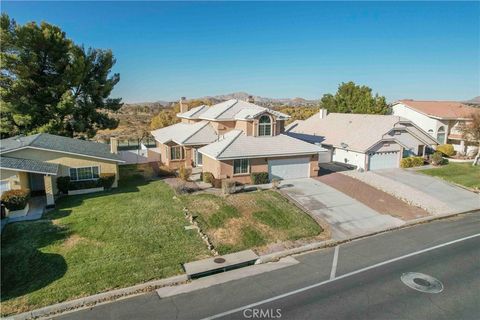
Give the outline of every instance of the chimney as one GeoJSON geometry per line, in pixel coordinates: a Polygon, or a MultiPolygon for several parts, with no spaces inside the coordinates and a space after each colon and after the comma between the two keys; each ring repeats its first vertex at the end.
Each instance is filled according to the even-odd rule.
{"type": "Polygon", "coordinates": [[[188,107],[185,103],[186,97],[181,97],[179,102],[180,108],[180,113],[183,113],[188,111],[188,107]]]}
{"type": "Polygon", "coordinates": [[[247,99],[247,102],[252,103],[256,102],[255,101],[254,97],[251,95],[249,95],[247,99]]]}
{"type": "Polygon", "coordinates": [[[323,119],[327,117],[328,113],[327,109],[323,108],[321,108],[319,112],[320,119],[323,119]]]}
{"type": "Polygon", "coordinates": [[[111,137],[110,140],[110,152],[113,154],[118,154],[118,138],[114,137],[111,137]]]}

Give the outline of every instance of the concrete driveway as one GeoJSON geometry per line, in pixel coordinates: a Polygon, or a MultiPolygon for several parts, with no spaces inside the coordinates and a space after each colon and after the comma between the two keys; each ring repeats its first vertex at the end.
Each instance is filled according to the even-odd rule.
{"type": "Polygon", "coordinates": [[[405,222],[400,219],[381,214],[377,212],[356,200],[321,182],[314,179],[306,178],[308,179],[298,179],[285,181],[282,191],[305,208],[314,217],[319,218],[326,222],[330,225],[333,239],[337,240],[344,239],[386,229],[404,224],[405,222]]]}
{"type": "Polygon", "coordinates": [[[437,178],[429,176],[409,170],[399,169],[384,169],[374,171],[374,173],[383,177],[405,185],[415,189],[428,195],[429,196],[445,203],[453,210],[450,213],[462,212],[471,210],[480,209],[480,195],[464,189],[437,178]]]}

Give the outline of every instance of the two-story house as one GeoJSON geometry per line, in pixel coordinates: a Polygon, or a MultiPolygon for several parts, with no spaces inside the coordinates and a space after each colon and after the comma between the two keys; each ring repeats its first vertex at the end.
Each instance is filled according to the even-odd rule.
{"type": "Polygon", "coordinates": [[[284,134],[284,123],[290,117],[280,112],[256,105],[254,103],[235,99],[232,99],[209,107],[204,105],[188,110],[181,100],[181,109],[178,115],[182,122],[170,126],[152,131],[160,154],[160,162],[174,170],[184,166],[188,168],[195,167],[202,167],[202,172],[210,172],[218,179],[229,178],[241,183],[250,183],[250,173],[257,172],[268,172],[270,178],[288,179],[309,177],[318,175],[318,160],[319,152],[325,152],[323,148],[297,139],[284,134]]]}
{"type": "Polygon", "coordinates": [[[474,152],[478,145],[478,142],[466,141],[463,137],[461,130],[462,126],[467,125],[472,118],[472,114],[476,112],[480,112],[479,108],[472,107],[459,102],[449,101],[427,101],[405,100],[401,100],[393,104],[392,111],[394,115],[403,117],[413,122],[437,140],[439,144],[443,144],[447,143],[453,145],[455,151],[462,153],[467,153],[474,152]]]}

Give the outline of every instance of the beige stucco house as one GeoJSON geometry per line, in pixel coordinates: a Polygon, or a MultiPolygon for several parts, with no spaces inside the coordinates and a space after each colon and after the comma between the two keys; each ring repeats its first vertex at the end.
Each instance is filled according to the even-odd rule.
{"type": "Polygon", "coordinates": [[[182,104],[178,116],[182,122],[151,132],[157,143],[156,151],[160,154],[161,163],[173,169],[177,169],[183,166],[187,168],[198,167],[204,172],[210,172],[218,179],[229,178],[241,183],[251,183],[250,174],[256,172],[268,172],[270,178],[289,179],[316,176],[318,172],[318,159],[319,153],[324,152],[324,148],[284,135],[284,122],[290,117],[280,112],[259,106],[247,101],[232,99],[209,107],[204,105],[189,110],[182,104]]]}
{"type": "Polygon", "coordinates": [[[22,189],[29,190],[35,194],[45,194],[47,206],[54,206],[54,196],[58,193],[56,178],[60,176],[69,176],[72,181],[80,181],[97,179],[102,173],[114,173],[116,178],[112,187],[116,187],[118,183],[118,164],[123,162],[109,145],[43,133],[27,136],[18,136],[0,140],[0,181],[1,191],[13,189],[22,189]]]}

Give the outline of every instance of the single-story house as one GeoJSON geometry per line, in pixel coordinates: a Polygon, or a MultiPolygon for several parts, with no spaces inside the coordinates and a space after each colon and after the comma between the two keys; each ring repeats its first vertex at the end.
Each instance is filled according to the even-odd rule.
{"type": "Polygon", "coordinates": [[[322,148],[284,134],[284,122],[290,117],[280,112],[256,105],[251,101],[232,99],[212,106],[199,106],[188,110],[181,99],[180,103],[181,109],[177,117],[181,119],[181,123],[152,131],[157,144],[155,149],[159,151],[162,164],[174,169],[179,168],[183,166],[187,168],[196,167],[202,168],[202,172],[211,172],[217,180],[229,178],[241,183],[251,183],[250,174],[256,172],[268,172],[270,178],[288,179],[314,176],[318,174],[318,154],[327,151],[322,148]]]}
{"type": "Polygon", "coordinates": [[[478,141],[466,141],[463,136],[461,130],[462,126],[468,125],[472,118],[472,114],[480,111],[480,109],[460,102],[450,101],[419,101],[406,99],[395,102],[391,108],[394,115],[408,119],[437,140],[439,144],[452,144],[455,150],[460,153],[469,153],[476,154],[478,147],[478,141]]]}
{"type": "Polygon", "coordinates": [[[112,143],[111,145],[76,139],[44,133],[27,136],[17,136],[0,140],[0,181],[1,191],[16,189],[30,190],[33,194],[46,194],[46,206],[54,206],[54,197],[58,192],[56,178],[60,176],[69,176],[72,181],[96,180],[102,173],[110,173],[115,174],[115,180],[112,187],[117,187],[118,181],[118,164],[123,162],[116,153],[117,143],[112,143]]]}
{"type": "Polygon", "coordinates": [[[402,157],[413,155],[422,156],[431,148],[437,145],[436,140],[410,121],[397,116],[387,115],[349,114],[334,113],[330,114],[323,108],[320,112],[303,121],[299,121],[288,129],[287,133],[291,136],[312,143],[320,145],[330,151],[326,158],[321,157],[320,162],[338,162],[348,164],[364,170],[370,170],[399,167],[402,157]]]}

